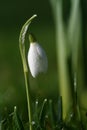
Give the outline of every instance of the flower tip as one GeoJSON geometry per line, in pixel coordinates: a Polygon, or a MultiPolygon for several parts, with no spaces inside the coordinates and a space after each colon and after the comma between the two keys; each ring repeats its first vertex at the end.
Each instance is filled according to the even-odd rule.
{"type": "Polygon", "coordinates": [[[31,33],[30,35],[29,33],[29,39],[30,43],[36,42],[36,40],[35,36],[31,33]]]}
{"type": "Polygon", "coordinates": [[[44,99],[45,102],[47,102],[47,99],[44,99]]]}
{"type": "Polygon", "coordinates": [[[35,17],[37,17],[37,14],[32,15],[35,17]]]}

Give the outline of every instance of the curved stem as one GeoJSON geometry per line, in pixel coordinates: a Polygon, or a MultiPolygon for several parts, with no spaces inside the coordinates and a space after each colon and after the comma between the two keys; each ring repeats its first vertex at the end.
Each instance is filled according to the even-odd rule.
{"type": "Polygon", "coordinates": [[[32,21],[37,15],[34,15],[29,19],[27,21],[23,26],[20,32],[19,41],[19,47],[22,60],[24,73],[25,82],[26,90],[27,99],[28,109],[29,124],[29,130],[32,130],[32,114],[31,109],[30,94],[29,83],[28,68],[26,59],[25,48],[25,43],[24,45],[25,41],[25,37],[29,26],[32,21]]]}

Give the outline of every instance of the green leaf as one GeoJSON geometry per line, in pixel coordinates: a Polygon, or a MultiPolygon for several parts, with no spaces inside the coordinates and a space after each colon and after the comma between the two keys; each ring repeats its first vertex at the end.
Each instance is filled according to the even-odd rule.
{"type": "Polygon", "coordinates": [[[5,120],[4,120],[0,122],[0,130],[5,130],[5,123],[4,125],[5,120]]]}
{"type": "Polygon", "coordinates": [[[13,119],[12,123],[13,125],[13,130],[24,130],[24,129],[21,119],[19,118],[19,114],[18,116],[16,105],[14,108],[13,119]]]}
{"type": "Polygon", "coordinates": [[[63,118],[62,120],[62,97],[60,96],[58,100],[58,122],[62,122],[63,118]]]}
{"type": "Polygon", "coordinates": [[[53,108],[53,104],[52,100],[49,100],[49,111],[50,123],[53,130],[55,125],[54,120],[54,114],[55,116],[53,108]]]}
{"type": "Polygon", "coordinates": [[[28,19],[26,23],[22,26],[22,28],[20,32],[19,39],[19,47],[22,60],[23,64],[24,72],[28,72],[27,61],[26,62],[25,50],[25,46],[24,41],[25,43],[25,37],[29,26],[32,21],[37,15],[33,15],[32,17],[28,19]]]}
{"type": "Polygon", "coordinates": [[[36,14],[34,15],[29,19],[27,21],[23,26],[20,33],[19,39],[19,43],[20,43],[24,44],[25,40],[25,37],[29,26],[32,21],[37,15],[36,14]]]}
{"type": "Polygon", "coordinates": [[[44,112],[45,106],[47,102],[47,99],[44,99],[41,109],[39,117],[39,120],[41,120],[44,112]]]}

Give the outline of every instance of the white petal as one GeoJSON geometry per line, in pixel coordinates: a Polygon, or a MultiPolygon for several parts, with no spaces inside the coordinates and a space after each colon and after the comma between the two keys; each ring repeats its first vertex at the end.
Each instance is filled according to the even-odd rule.
{"type": "Polygon", "coordinates": [[[43,72],[44,74],[46,72],[48,67],[48,63],[45,51],[43,49],[39,44],[35,42],[36,43],[31,43],[30,46],[28,54],[28,62],[30,70],[31,73],[33,77],[36,77],[38,74],[43,72]]]}

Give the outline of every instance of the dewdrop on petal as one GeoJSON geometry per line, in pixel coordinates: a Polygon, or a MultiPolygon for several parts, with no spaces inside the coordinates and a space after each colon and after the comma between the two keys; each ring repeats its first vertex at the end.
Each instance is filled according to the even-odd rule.
{"type": "Polygon", "coordinates": [[[48,66],[48,62],[46,54],[43,48],[41,47],[32,34],[29,35],[30,47],[28,53],[28,62],[30,70],[31,73],[34,78],[38,76],[39,73],[45,73],[47,70],[48,66]]]}

